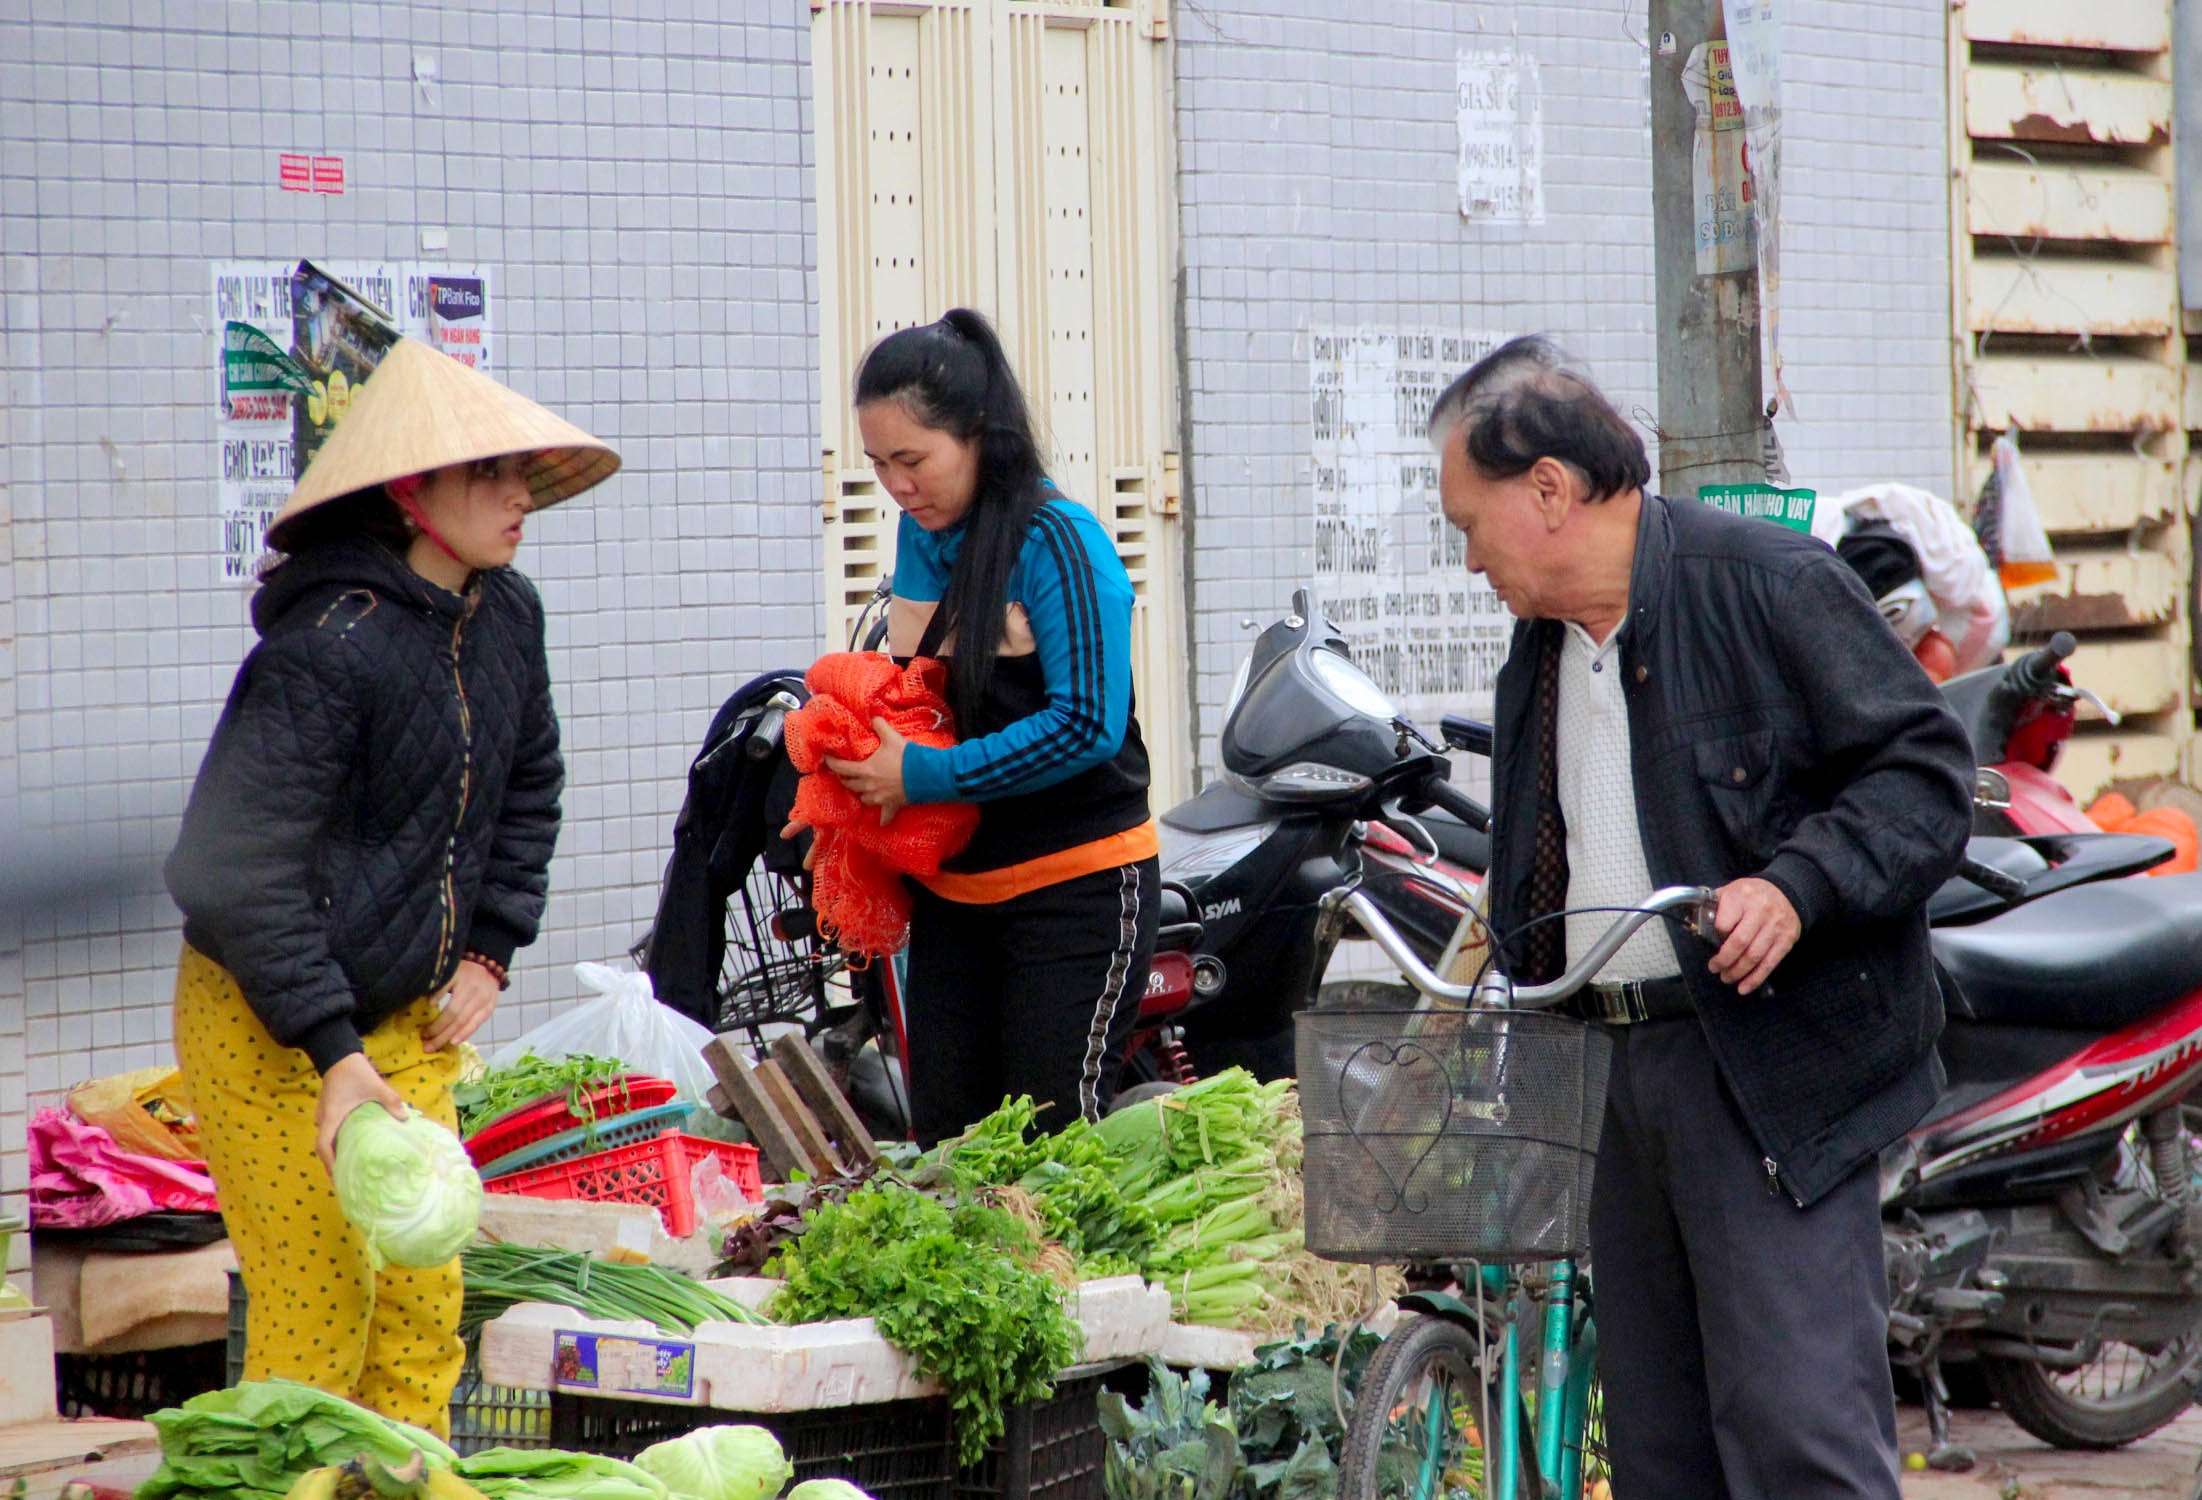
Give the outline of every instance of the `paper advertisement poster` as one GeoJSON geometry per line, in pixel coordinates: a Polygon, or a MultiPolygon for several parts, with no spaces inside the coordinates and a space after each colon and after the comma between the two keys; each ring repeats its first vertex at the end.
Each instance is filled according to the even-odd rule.
{"type": "Polygon", "coordinates": [[[343,414],[358,385],[387,344],[388,328],[428,344],[493,374],[493,282],[483,266],[287,260],[215,263],[211,272],[218,526],[224,579],[242,583],[254,581],[265,555],[264,534],[310,457],[343,414]]]}
{"type": "Polygon", "coordinates": [[[1430,410],[1443,386],[1504,340],[1501,334],[1357,329],[1311,332],[1315,552],[1312,581],[1321,607],[1348,641],[1355,660],[1410,718],[1432,730],[1442,712],[1489,717],[1496,674],[1510,641],[1512,619],[1482,579],[1467,572],[1464,537],[1443,518],[1438,491],[1438,457],[1426,434],[1430,410]]]}

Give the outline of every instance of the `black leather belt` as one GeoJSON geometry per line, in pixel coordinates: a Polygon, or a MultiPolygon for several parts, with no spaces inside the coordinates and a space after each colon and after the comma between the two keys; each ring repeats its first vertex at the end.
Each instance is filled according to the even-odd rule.
{"type": "Polygon", "coordinates": [[[1581,1018],[1611,1024],[1625,1024],[1685,1017],[1695,1013],[1686,981],[1680,975],[1641,981],[1594,981],[1572,998],[1563,1009],[1581,1018]]]}

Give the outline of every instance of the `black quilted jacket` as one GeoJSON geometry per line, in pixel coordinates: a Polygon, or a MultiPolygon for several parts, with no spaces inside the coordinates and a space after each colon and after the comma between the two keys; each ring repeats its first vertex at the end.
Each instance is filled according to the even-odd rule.
{"type": "Polygon", "coordinates": [[[191,945],[228,970],[275,1039],[306,1050],[321,1071],[361,1048],[360,1037],[407,1003],[447,984],[469,949],[503,963],[537,935],[559,821],[563,774],[545,650],[543,608],[533,585],[510,568],[481,573],[463,598],[426,581],[383,544],[362,538],[314,548],[276,569],[252,601],[260,641],[241,667],[205,758],[165,873],[191,945]]]}
{"type": "MultiPolygon", "coordinates": [[[[1882,620],[1860,581],[1826,546],[1765,521],[1733,517],[1696,502],[1645,497],[1621,646],[1640,834],[1653,885],[1719,884],[1758,875],[1782,890],[1803,922],[1803,936],[1763,988],[1743,997],[1708,973],[1711,948],[1670,927],[1703,1028],[1729,1090],[1764,1152],[1768,1184],[1809,1205],[1927,1112],[1942,1082],[1934,1047],[1944,1021],[1923,908],[1956,867],[1970,829],[1971,747],[1931,681],[1882,620]]],[[[1519,625],[1497,685],[1494,824],[1489,884],[1494,922],[1508,932],[1535,915],[1529,893],[1537,808],[1536,686],[1541,652],[1559,648],[1563,627],[1542,621],[1519,625]]]]}

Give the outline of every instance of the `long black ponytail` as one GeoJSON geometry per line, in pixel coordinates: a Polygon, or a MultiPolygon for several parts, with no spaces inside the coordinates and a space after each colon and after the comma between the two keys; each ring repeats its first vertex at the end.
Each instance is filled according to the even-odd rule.
{"type": "Polygon", "coordinates": [[[854,403],[860,408],[878,400],[895,400],[920,424],[978,444],[976,491],[960,549],[940,605],[944,628],[955,629],[958,647],[950,662],[950,702],[965,737],[999,728],[985,721],[983,710],[1006,625],[1008,582],[1037,510],[1047,499],[1045,468],[1024,396],[995,331],[980,313],[958,307],[933,324],[899,330],[874,345],[855,375],[854,403]]]}

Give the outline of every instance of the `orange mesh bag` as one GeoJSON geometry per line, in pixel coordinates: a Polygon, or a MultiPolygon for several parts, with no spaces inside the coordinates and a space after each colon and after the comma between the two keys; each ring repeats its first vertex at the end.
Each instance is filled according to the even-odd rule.
{"type": "Polygon", "coordinates": [[[952,715],[942,694],[947,668],[937,660],[919,658],[903,668],[879,653],[842,652],[822,656],[805,676],[814,697],[786,721],[785,744],[790,760],[801,774],[793,816],[814,829],[813,902],[823,930],[850,953],[876,957],[899,951],[907,942],[912,900],[903,876],[932,876],[971,840],[979,821],[979,809],[967,803],[910,805],[883,826],[877,809],[865,805],[823,765],[826,757],[863,761],[881,744],[872,720],[883,719],[913,744],[944,749],[956,743],[952,715]]]}

